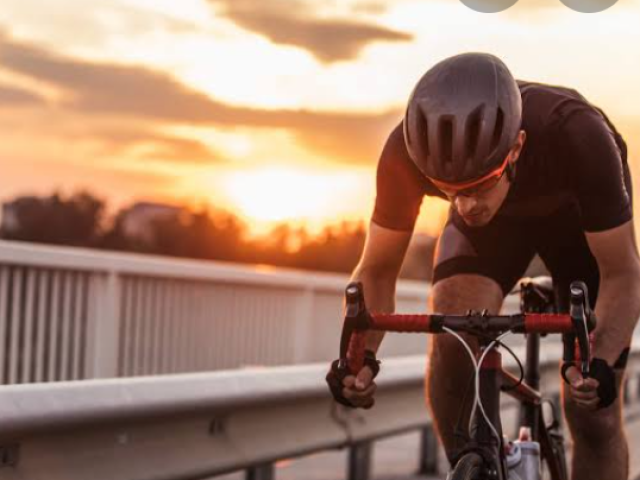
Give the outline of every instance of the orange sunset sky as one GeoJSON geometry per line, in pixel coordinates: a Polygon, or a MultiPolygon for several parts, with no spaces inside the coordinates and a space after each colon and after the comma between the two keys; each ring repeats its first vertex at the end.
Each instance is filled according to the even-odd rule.
{"type": "MultiPolygon", "coordinates": [[[[47,194],[58,188],[67,193],[86,187],[117,207],[139,199],[222,207],[242,217],[258,232],[276,221],[305,221],[314,227],[347,219],[369,219],[375,193],[375,164],[388,131],[401,119],[404,104],[415,82],[428,67],[445,57],[465,51],[487,51],[502,57],[516,77],[574,87],[608,113],[628,141],[638,186],[640,134],[640,0],[620,0],[608,10],[593,14],[574,13],[558,0],[521,0],[503,13],[475,13],[457,0],[184,0],[3,0],[0,10],[0,200],[20,194],[47,194]]],[[[426,200],[423,207],[418,229],[432,233],[442,219],[444,202],[426,200]]]]}

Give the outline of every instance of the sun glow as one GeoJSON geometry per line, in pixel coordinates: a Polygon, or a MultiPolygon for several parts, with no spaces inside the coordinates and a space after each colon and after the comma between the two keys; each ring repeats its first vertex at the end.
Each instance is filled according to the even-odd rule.
{"type": "Polygon", "coordinates": [[[261,224],[272,224],[277,222],[302,223],[332,223],[343,219],[362,215],[363,205],[355,205],[350,196],[360,197],[370,179],[366,176],[359,173],[317,172],[282,167],[274,168],[231,172],[226,175],[222,184],[226,195],[244,217],[257,227],[261,224]]]}

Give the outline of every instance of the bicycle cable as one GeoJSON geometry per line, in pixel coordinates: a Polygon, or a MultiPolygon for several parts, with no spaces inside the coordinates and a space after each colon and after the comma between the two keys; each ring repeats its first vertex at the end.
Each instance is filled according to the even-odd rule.
{"type": "MultiPolygon", "coordinates": [[[[507,392],[517,389],[524,381],[524,367],[518,356],[515,353],[509,346],[501,341],[496,340],[498,346],[503,347],[514,359],[517,365],[520,373],[518,381],[512,385],[501,387],[502,391],[507,392]]],[[[468,432],[465,434],[461,429],[461,422],[463,414],[463,409],[460,410],[456,424],[454,435],[458,438],[462,437],[464,438],[468,438],[468,432]]],[[[463,405],[467,403],[468,392],[472,384],[475,380],[475,370],[469,381],[463,397],[463,405]]],[[[481,332],[474,332],[474,334],[491,340],[491,337],[481,332]]]]}
{"type": "Polygon", "coordinates": [[[497,345],[505,349],[514,359],[519,368],[520,374],[518,381],[512,385],[506,386],[501,387],[502,391],[507,392],[515,389],[519,387],[523,383],[525,374],[523,364],[513,350],[507,345],[498,339],[496,339],[497,345]]]}
{"type": "MultiPolygon", "coordinates": [[[[512,334],[509,330],[498,337],[485,349],[477,363],[476,384],[476,393],[477,401],[476,403],[480,410],[484,419],[491,429],[498,441],[498,445],[502,445],[502,439],[486,414],[485,410],[478,392],[480,391],[480,370],[486,356],[494,347],[497,344],[504,338],[512,334]]],[[[469,427],[471,429],[473,416],[471,416],[469,427]]],[[[475,413],[475,407],[472,411],[472,415],[475,413]]]]}
{"type": "Polygon", "coordinates": [[[479,395],[480,379],[480,368],[488,352],[497,344],[501,343],[502,339],[511,334],[509,331],[502,334],[490,343],[481,356],[477,363],[473,352],[466,341],[456,332],[447,327],[443,327],[443,330],[453,335],[463,346],[467,352],[475,370],[475,388],[474,399],[468,427],[469,435],[471,435],[473,420],[476,410],[479,407],[481,413],[485,421],[498,441],[498,445],[502,445],[502,440],[495,427],[489,419],[487,415],[479,395]]]}

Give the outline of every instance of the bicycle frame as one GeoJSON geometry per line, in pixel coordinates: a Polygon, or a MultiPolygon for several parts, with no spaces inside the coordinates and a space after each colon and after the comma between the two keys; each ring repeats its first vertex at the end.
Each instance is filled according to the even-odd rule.
{"type": "MultiPolygon", "coordinates": [[[[531,440],[540,442],[541,456],[546,459],[552,480],[567,480],[566,466],[554,450],[553,440],[541,414],[542,397],[539,391],[539,334],[531,334],[527,339],[527,362],[524,379],[521,383],[510,373],[502,368],[502,354],[494,347],[486,356],[480,368],[480,387],[479,396],[489,419],[501,438],[503,433],[500,415],[500,395],[502,391],[520,402],[523,408],[523,418],[522,425],[531,428],[531,440]],[[516,386],[512,389],[504,390],[504,386],[516,386]]],[[[502,442],[497,440],[481,413],[476,411],[470,440],[461,453],[472,451],[483,453],[484,459],[501,459],[501,464],[495,466],[494,478],[498,480],[507,480],[507,470],[502,442]]],[[[488,347],[488,340],[483,347],[488,347]]],[[[482,354],[482,349],[478,356],[482,354]]]]}
{"type": "Polygon", "coordinates": [[[507,468],[503,442],[500,414],[500,395],[503,390],[522,404],[524,425],[531,427],[532,439],[540,443],[541,453],[548,465],[553,480],[566,480],[566,469],[557,452],[557,443],[545,425],[541,414],[542,398],[539,392],[539,333],[563,333],[564,361],[575,362],[577,350],[584,377],[588,377],[590,356],[589,343],[589,333],[595,326],[590,311],[586,286],[580,281],[571,284],[571,314],[548,313],[548,308],[532,313],[527,312],[526,301],[521,304],[523,313],[516,315],[489,315],[486,311],[479,313],[470,312],[466,315],[420,315],[370,314],[366,309],[361,283],[352,283],[347,287],[346,296],[345,320],[341,341],[339,367],[356,375],[363,365],[366,332],[370,330],[409,332],[442,333],[448,331],[460,331],[476,335],[480,342],[480,351],[476,357],[476,364],[482,355],[485,356],[478,370],[480,388],[478,394],[485,416],[477,408],[471,424],[470,440],[460,454],[471,452],[479,454],[484,460],[485,465],[493,465],[491,478],[498,480],[507,480],[507,468]],[[494,340],[501,334],[508,331],[527,334],[527,364],[523,383],[502,368],[502,357],[494,340]]]}

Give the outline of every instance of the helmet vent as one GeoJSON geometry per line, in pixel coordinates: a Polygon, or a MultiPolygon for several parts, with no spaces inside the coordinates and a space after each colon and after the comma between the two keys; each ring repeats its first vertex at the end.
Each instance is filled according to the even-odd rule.
{"type": "Polygon", "coordinates": [[[439,124],[439,144],[441,148],[440,154],[443,162],[446,163],[452,163],[453,122],[451,118],[441,118],[439,124]]]}
{"type": "Polygon", "coordinates": [[[468,160],[474,157],[477,149],[484,109],[484,105],[481,105],[472,112],[467,119],[465,141],[465,156],[468,160]]]}
{"type": "Polygon", "coordinates": [[[494,151],[498,146],[503,132],[504,124],[504,115],[502,109],[498,107],[497,111],[495,128],[494,129],[492,138],[491,149],[489,150],[494,151]]]}
{"type": "MultiPolygon", "coordinates": [[[[416,130],[418,137],[418,141],[424,152],[425,157],[430,155],[429,147],[428,128],[428,121],[421,108],[418,107],[416,114],[416,130]]],[[[409,139],[409,143],[412,144],[412,139],[409,139]]]]}

